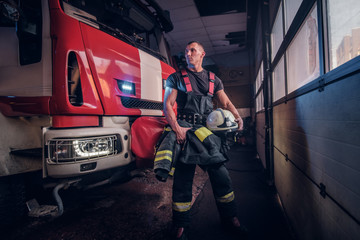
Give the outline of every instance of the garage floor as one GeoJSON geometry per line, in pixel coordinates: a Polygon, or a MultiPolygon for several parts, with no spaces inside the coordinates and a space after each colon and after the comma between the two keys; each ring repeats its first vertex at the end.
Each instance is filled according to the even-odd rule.
{"type": "Polygon", "coordinates": [[[239,238],[228,233],[221,227],[219,217],[215,205],[215,201],[213,197],[210,182],[207,181],[202,192],[199,195],[193,209],[193,221],[194,225],[190,233],[191,239],[203,239],[212,240],[225,239],[230,240],[241,239],[264,240],[268,239],[285,240],[290,240],[294,239],[288,226],[277,196],[274,187],[269,187],[260,160],[256,158],[256,154],[255,149],[238,146],[233,146],[229,154],[231,160],[226,164],[232,179],[235,196],[238,207],[238,215],[240,222],[246,226],[249,231],[247,238],[239,238]]]}
{"type": "MultiPolygon", "coordinates": [[[[169,234],[171,230],[171,191],[172,181],[171,177],[166,183],[157,181],[151,169],[145,169],[140,172],[142,176],[136,177],[125,183],[118,183],[101,187],[86,191],[70,189],[60,192],[64,202],[65,212],[60,218],[27,218],[0,234],[0,239],[33,240],[57,240],[61,239],[68,240],[103,240],[107,239],[136,240],[163,240],[170,239],[169,234]]],[[[248,239],[262,240],[267,239],[288,240],[293,238],[287,225],[276,194],[273,188],[268,186],[263,170],[254,150],[248,147],[233,146],[229,154],[231,161],[227,163],[232,180],[239,211],[238,215],[241,222],[246,225],[249,230],[248,239]]],[[[193,225],[190,231],[190,239],[206,239],[210,240],[227,239],[240,239],[222,230],[207,174],[198,168],[195,177],[193,191],[195,201],[192,210],[193,225]]]]}

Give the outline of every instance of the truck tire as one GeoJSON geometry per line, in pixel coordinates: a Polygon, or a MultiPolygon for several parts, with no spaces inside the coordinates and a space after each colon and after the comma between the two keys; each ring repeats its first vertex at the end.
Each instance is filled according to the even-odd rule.
{"type": "Polygon", "coordinates": [[[0,178],[0,229],[6,228],[12,225],[17,221],[23,218],[26,212],[26,205],[25,207],[26,195],[25,186],[22,178],[18,176],[12,176],[10,177],[0,178]]]}

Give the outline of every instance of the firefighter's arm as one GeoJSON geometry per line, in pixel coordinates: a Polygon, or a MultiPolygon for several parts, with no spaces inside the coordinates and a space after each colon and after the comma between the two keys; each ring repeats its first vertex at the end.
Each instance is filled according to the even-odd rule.
{"type": "Polygon", "coordinates": [[[177,141],[180,144],[184,143],[186,138],[186,132],[191,128],[184,128],[180,126],[177,122],[176,116],[173,107],[175,103],[177,96],[177,90],[169,87],[166,87],[165,91],[164,100],[164,114],[166,118],[166,119],[174,132],[176,133],[177,141]]]}
{"type": "Polygon", "coordinates": [[[215,96],[220,103],[221,107],[227,110],[228,110],[234,115],[235,119],[235,120],[238,124],[238,129],[241,130],[243,129],[243,121],[239,114],[237,110],[228,97],[224,90],[220,90],[215,93],[215,96]]]}

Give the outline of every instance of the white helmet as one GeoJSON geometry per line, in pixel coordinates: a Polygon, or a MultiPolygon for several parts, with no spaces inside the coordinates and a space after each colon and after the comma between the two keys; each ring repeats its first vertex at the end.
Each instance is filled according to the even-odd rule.
{"type": "Polygon", "coordinates": [[[224,110],[220,108],[219,108],[209,114],[207,118],[206,124],[208,129],[212,131],[232,131],[237,130],[238,126],[239,125],[235,122],[235,118],[231,112],[227,110],[224,110]]]}

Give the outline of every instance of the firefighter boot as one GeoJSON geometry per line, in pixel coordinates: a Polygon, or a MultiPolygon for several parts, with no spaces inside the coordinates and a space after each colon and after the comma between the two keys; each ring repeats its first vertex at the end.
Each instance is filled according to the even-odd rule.
{"type": "Polygon", "coordinates": [[[178,227],[180,228],[176,228],[175,234],[175,238],[173,239],[178,240],[188,240],[187,233],[187,229],[183,227],[178,227]]]}
{"type": "Polygon", "coordinates": [[[246,227],[240,223],[237,217],[233,217],[229,219],[224,219],[222,222],[223,225],[225,229],[236,235],[236,236],[247,237],[248,233],[248,231],[246,227]]]}

